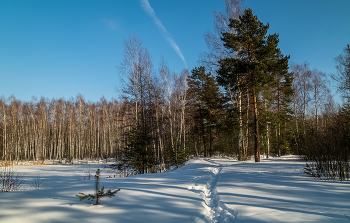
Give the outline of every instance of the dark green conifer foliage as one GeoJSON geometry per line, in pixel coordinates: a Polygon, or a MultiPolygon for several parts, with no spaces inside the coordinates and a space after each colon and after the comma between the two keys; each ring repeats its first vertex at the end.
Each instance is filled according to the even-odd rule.
{"type": "Polygon", "coordinates": [[[167,163],[170,165],[174,165],[177,167],[182,166],[185,161],[186,163],[187,159],[186,152],[183,147],[183,144],[179,141],[175,141],[174,146],[174,148],[172,147],[171,142],[168,142],[165,146],[165,152],[166,154],[164,158],[165,158],[166,163],[167,163]]]}
{"type": "Polygon", "coordinates": [[[196,125],[197,132],[201,135],[203,144],[203,148],[204,156],[211,156],[213,152],[213,143],[214,133],[215,129],[219,126],[220,120],[220,114],[223,108],[224,100],[223,96],[215,79],[210,72],[206,73],[204,66],[194,68],[188,82],[189,90],[189,95],[194,105],[196,114],[195,118],[198,125],[196,125]]]}
{"type": "MultiPolygon", "coordinates": [[[[275,74],[275,80],[273,84],[272,91],[273,96],[272,100],[275,106],[275,124],[277,128],[278,135],[277,140],[277,150],[278,156],[281,156],[281,148],[282,144],[281,135],[281,125],[290,121],[292,117],[291,114],[293,113],[290,108],[291,98],[293,94],[292,85],[293,78],[292,73],[289,73],[287,69],[282,69],[275,74]]],[[[284,66],[280,66],[280,68],[288,67],[288,63],[284,66]]],[[[284,62],[287,63],[289,62],[284,62]]]]}
{"type": "Polygon", "coordinates": [[[257,16],[254,16],[251,9],[247,9],[242,16],[239,17],[239,20],[234,19],[230,19],[230,27],[235,29],[236,33],[222,33],[222,39],[226,48],[232,52],[237,52],[237,58],[227,58],[219,61],[220,65],[217,79],[219,84],[229,88],[233,91],[240,89],[247,89],[253,100],[252,104],[254,113],[254,139],[255,143],[254,148],[255,161],[260,163],[259,117],[258,110],[260,94],[265,91],[273,84],[276,73],[287,72],[288,68],[288,62],[289,56],[283,56],[278,47],[278,34],[267,35],[269,24],[265,25],[258,20],[257,16]]]}
{"type": "Polygon", "coordinates": [[[151,143],[151,138],[147,132],[147,127],[142,128],[139,123],[136,128],[131,131],[127,145],[125,149],[125,155],[123,160],[123,164],[133,169],[138,171],[139,174],[143,174],[148,172],[152,168],[156,165],[156,161],[154,155],[151,143]]]}

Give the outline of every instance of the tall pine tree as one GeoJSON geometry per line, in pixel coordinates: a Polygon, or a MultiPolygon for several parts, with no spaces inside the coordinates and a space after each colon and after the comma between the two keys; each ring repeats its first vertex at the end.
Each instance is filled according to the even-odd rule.
{"type": "Polygon", "coordinates": [[[213,130],[218,126],[220,113],[222,110],[224,102],[223,96],[219,89],[219,87],[214,77],[210,72],[208,73],[206,72],[205,67],[201,66],[201,67],[193,69],[188,83],[189,89],[189,95],[195,108],[195,117],[197,125],[196,127],[197,131],[202,138],[203,144],[203,148],[204,156],[211,156],[213,152],[213,140],[214,136],[213,130]]]}
{"type": "Polygon", "coordinates": [[[289,56],[283,56],[278,47],[278,34],[266,35],[269,28],[269,24],[265,25],[258,20],[257,16],[254,16],[251,9],[247,9],[239,19],[230,19],[230,27],[235,29],[237,33],[222,33],[222,39],[225,43],[225,47],[232,52],[237,52],[238,58],[227,58],[219,61],[220,65],[218,72],[218,83],[223,86],[228,87],[234,91],[241,89],[247,89],[253,100],[252,104],[254,113],[254,141],[255,139],[254,149],[255,161],[260,163],[259,117],[258,111],[260,94],[269,88],[269,86],[274,83],[274,78],[277,72],[287,72],[288,68],[288,62],[289,56]]]}

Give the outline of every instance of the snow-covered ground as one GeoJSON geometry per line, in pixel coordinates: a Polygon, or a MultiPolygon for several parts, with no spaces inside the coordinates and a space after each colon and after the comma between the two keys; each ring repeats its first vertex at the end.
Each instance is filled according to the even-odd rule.
{"type": "Polygon", "coordinates": [[[350,182],[345,182],[316,180],[303,173],[305,163],[292,156],[286,156],[281,158],[274,158],[257,163],[251,162],[239,162],[222,158],[206,158],[189,160],[182,168],[167,173],[139,175],[122,178],[106,178],[114,173],[107,169],[103,169],[102,164],[90,164],[92,177],[90,181],[83,178],[89,170],[89,165],[60,165],[22,166],[16,167],[18,171],[24,174],[24,179],[28,188],[24,191],[0,193],[0,222],[12,222],[27,223],[50,222],[58,223],[65,222],[108,222],[112,223],[127,222],[174,222],[178,223],[193,222],[319,222],[349,222],[345,215],[350,216],[350,182]],[[92,205],[88,200],[80,201],[75,195],[80,192],[87,193],[93,193],[94,181],[93,176],[97,168],[101,168],[101,175],[100,186],[105,186],[106,189],[121,188],[115,197],[100,200],[101,205],[92,205]],[[47,187],[40,190],[34,190],[31,185],[39,173],[47,187]]]}

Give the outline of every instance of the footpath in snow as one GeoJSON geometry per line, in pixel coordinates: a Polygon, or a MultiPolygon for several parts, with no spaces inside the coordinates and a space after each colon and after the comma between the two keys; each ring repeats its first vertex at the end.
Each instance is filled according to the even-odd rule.
{"type": "Polygon", "coordinates": [[[205,158],[189,160],[184,167],[167,173],[138,175],[124,178],[107,178],[112,172],[99,164],[83,165],[62,165],[24,166],[16,167],[19,172],[23,173],[27,189],[23,191],[0,193],[0,222],[23,222],[28,223],[51,222],[55,223],[70,222],[104,222],[108,223],[145,222],[196,222],[200,223],[225,222],[349,222],[345,215],[350,216],[350,182],[316,180],[303,173],[304,163],[292,155],[280,158],[274,158],[257,163],[251,162],[239,162],[223,158],[205,158]],[[79,192],[88,193],[93,193],[94,180],[93,176],[97,168],[101,168],[102,175],[100,185],[108,189],[121,188],[114,198],[104,198],[100,201],[101,205],[96,206],[85,200],[80,202],[76,196],[79,192]],[[38,175],[45,180],[46,188],[39,190],[34,190],[30,185],[38,175]],[[91,180],[81,180],[87,172],[90,165],[92,175],[91,180]]]}

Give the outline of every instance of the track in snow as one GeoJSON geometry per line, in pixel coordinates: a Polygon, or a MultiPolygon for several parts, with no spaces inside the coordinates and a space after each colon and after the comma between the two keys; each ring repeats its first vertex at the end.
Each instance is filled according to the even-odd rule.
{"type": "Polygon", "coordinates": [[[220,201],[219,195],[217,191],[217,184],[220,177],[221,172],[224,167],[224,165],[217,163],[211,159],[203,159],[206,161],[214,165],[216,167],[208,167],[208,173],[209,174],[197,177],[189,188],[189,190],[197,194],[202,197],[203,201],[203,210],[202,214],[204,215],[204,219],[197,219],[196,222],[220,223],[227,222],[233,222],[237,217],[237,212],[231,209],[224,203],[220,201]]]}

